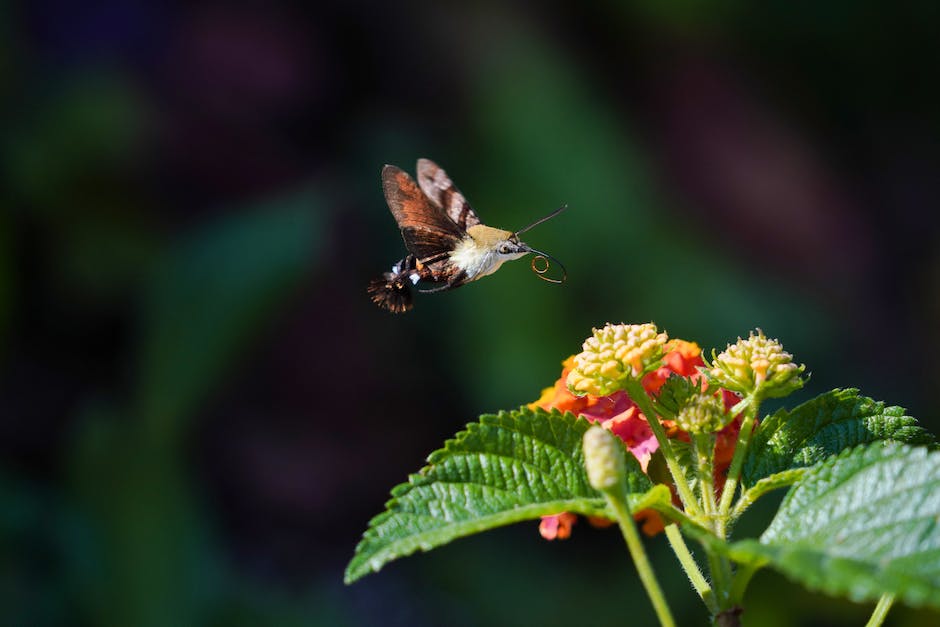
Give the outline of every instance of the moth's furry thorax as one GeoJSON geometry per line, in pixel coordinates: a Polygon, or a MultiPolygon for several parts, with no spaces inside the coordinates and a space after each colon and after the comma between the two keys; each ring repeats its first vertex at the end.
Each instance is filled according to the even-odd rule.
{"type": "Polygon", "coordinates": [[[467,237],[460,241],[449,256],[451,262],[466,274],[469,281],[494,273],[506,261],[517,259],[523,256],[529,252],[525,244],[519,241],[512,232],[480,224],[467,228],[467,237]]]}

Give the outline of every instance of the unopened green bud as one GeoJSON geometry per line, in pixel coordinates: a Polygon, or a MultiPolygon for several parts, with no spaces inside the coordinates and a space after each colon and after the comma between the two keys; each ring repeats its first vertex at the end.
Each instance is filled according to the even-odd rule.
{"type": "Polygon", "coordinates": [[[689,401],[692,397],[701,392],[701,383],[688,377],[672,374],[658,391],[657,398],[660,408],[668,418],[674,418],[677,414],[689,401]]]}
{"type": "Polygon", "coordinates": [[[739,338],[737,342],[716,356],[713,350],[713,359],[706,374],[712,382],[726,389],[746,395],[754,395],[760,398],[784,397],[803,386],[801,375],[805,369],[805,365],[798,365],[794,363],[790,354],[785,351],[777,339],[769,339],[757,328],[757,336],[752,331],[746,340],[739,338]]]}
{"type": "Polygon", "coordinates": [[[622,388],[622,381],[628,377],[639,378],[657,366],[663,355],[663,346],[668,339],[666,333],[660,333],[653,323],[634,325],[613,325],[608,323],[601,329],[594,329],[592,337],[586,339],[579,354],[574,357],[574,366],[568,376],[567,383],[569,390],[576,395],[606,396],[622,388]]]}
{"type": "Polygon", "coordinates": [[[726,413],[721,397],[717,395],[697,393],[689,399],[677,414],[676,423],[679,428],[690,433],[697,434],[713,433],[722,429],[731,419],[730,414],[726,413]]]}
{"type": "Polygon", "coordinates": [[[583,436],[583,448],[585,459],[585,465],[590,485],[597,490],[604,492],[608,492],[616,488],[626,479],[626,467],[623,446],[611,432],[604,428],[596,425],[589,428],[583,436]]]}

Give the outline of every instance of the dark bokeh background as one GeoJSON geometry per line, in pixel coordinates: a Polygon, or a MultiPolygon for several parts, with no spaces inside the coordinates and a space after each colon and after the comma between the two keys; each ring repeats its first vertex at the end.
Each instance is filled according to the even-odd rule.
{"type": "MultiPolygon", "coordinates": [[[[930,2],[661,2],[560,4],[325,3],[159,4],[142,1],[85,3],[42,1],[0,8],[3,130],[0,232],[0,610],[6,625],[649,625],[654,619],[616,532],[579,525],[570,541],[546,544],[531,524],[504,529],[394,564],[348,588],[341,572],[369,518],[380,511],[391,486],[422,465],[424,456],[478,414],[534,400],[595,324],[654,320],[671,334],[719,348],[759,325],[814,372],[804,398],[837,386],[857,386],[871,396],[904,406],[935,432],[940,428],[933,386],[938,378],[940,139],[940,5],[930,2]],[[395,318],[371,306],[363,286],[404,252],[378,183],[382,163],[412,168],[421,155],[443,164],[488,224],[515,229],[567,201],[571,210],[525,237],[566,262],[570,281],[560,288],[536,280],[522,261],[454,293],[419,298],[415,312],[395,318]]],[[[871,608],[814,596],[769,573],[756,577],[745,618],[764,626],[862,624],[871,608]]],[[[700,624],[704,614],[660,538],[649,544],[681,623],[700,624]]],[[[740,532],[757,533],[773,511],[767,506],[749,516],[740,532]]],[[[891,624],[918,625],[936,616],[900,609],[891,624]]]]}

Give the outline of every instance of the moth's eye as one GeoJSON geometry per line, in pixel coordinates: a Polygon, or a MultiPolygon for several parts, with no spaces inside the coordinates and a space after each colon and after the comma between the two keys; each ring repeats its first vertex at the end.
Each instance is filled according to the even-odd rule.
{"type": "Polygon", "coordinates": [[[511,252],[511,247],[507,244],[503,243],[505,244],[500,245],[497,251],[501,254],[510,254],[511,252]]]}

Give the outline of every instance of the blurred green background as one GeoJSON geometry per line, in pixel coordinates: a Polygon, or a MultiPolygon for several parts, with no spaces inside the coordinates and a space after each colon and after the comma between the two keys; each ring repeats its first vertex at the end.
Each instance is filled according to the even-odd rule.
{"type": "MultiPolygon", "coordinates": [[[[616,532],[579,525],[568,542],[545,543],[532,525],[518,525],[402,561],[348,588],[340,578],[368,518],[380,511],[391,487],[421,466],[425,455],[479,414],[534,400],[595,324],[654,321],[674,335],[719,348],[759,325],[813,371],[803,399],[840,385],[904,407],[936,431],[940,296],[940,81],[940,5],[932,2],[721,2],[479,3],[181,3],[41,1],[0,5],[2,98],[0,265],[0,624],[17,626],[314,625],[652,625],[654,617],[616,532]],[[488,224],[514,230],[567,201],[570,211],[526,234],[526,241],[564,260],[570,280],[560,288],[535,279],[523,261],[450,294],[419,297],[414,312],[396,318],[373,307],[363,287],[405,252],[381,193],[379,170],[387,162],[412,170],[422,155],[440,162],[488,224]]],[[[768,572],[755,578],[744,617],[750,625],[860,625],[871,608],[809,594],[768,572]]],[[[702,624],[704,613],[660,537],[649,545],[681,624],[702,624]]],[[[756,535],[772,514],[773,502],[749,514],[739,532],[756,535]]],[[[928,625],[937,615],[898,608],[891,625],[928,625]]]]}

